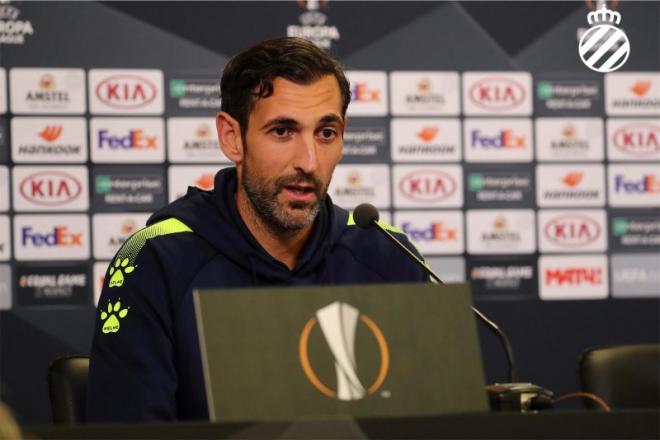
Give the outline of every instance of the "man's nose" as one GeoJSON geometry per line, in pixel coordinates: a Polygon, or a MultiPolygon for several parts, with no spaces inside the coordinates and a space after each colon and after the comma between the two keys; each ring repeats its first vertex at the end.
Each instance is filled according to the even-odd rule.
{"type": "Polygon", "coordinates": [[[294,167],[299,169],[308,174],[315,172],[318,168],[318,161],[316,141],[313,134],[308,136],[300,136],[300,141],[296,147],[295,157],[294,158],[294,167]]]}

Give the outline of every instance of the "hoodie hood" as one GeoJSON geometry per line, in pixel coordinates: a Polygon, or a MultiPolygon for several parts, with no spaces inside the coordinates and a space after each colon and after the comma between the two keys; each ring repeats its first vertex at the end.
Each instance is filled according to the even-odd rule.
{"type": "Polygon", "coordinates": [[[177,218],[191,228],[194,232],[227,258],[252,274],[256,284],[264,283],[291,283],[293,278],[305,278],[314,274],[318,266],[324,261],[330,250],[339,240],[346,228],[348,217],[348,212],[334,205],[329,196],[326,196],[307,241],[301,252],[296,267],[292,270],[266,252],[253,236],[241,218],[235,203],[235,197],[237,186],[236,169],[231,167],[220,170],[215,176],[214,191],[205,191],[195,187],[189,187],[186,195],[153,214],[148,221],[147,225],[169,218],[177,218]]]}

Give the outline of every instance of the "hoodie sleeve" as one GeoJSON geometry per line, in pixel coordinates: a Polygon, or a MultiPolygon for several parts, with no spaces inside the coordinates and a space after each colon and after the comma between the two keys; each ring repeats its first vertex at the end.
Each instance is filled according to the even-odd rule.
{"type": "Polygon", "coordinates": [[[87,421],[92,422],[117,422],[176,419],[177,414],[176,402],[177,376],[174,360],[172,302],[166,277],[158,256],[150,246],[145,246],[146,240],[153,237],[153,230],[144,237],[151,227],[138,232],[127,241],[111,263],[106,273],[103,290],[99,301],[91,353],[87,395],[87,421]]]}

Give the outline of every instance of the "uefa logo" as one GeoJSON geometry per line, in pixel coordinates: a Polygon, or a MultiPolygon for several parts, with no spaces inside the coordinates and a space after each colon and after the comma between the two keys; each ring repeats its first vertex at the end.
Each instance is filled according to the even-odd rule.
{"type": "Polygon", "coordinates": [[[630,44],[627,35],[623,30],[616,27],[621,21],[621,14],[610,10],[604,5],[597,11],[593,11],[588,14],[587,20],[591,28],[584,33],[579,43],[579,55],[585,65],[592,70],[602,73],[613,72],[624,65],[630,55],[630,44]]]}
{"type": "Polygon", "coordinates": [[[301,365],[305,375],[312,385],[320,392],[328,397],[344,401],[351,401],[360,400],[378,391],[387,377],[389,366],[389,351],[387,342],[382,332],[373,320],[351,305],[342,302],[336,301],[318,310],[315,315],[304,326],[299,341],[299,356],[301,365]],[[372,335],[380,355],[380,360],[377,373],[368,386],[364,384],[359,375],[355,352],[358,324],[364,325],[372,335]],[[336,373],[336,390],[331,389],[326,383],[321,381],[310,360],[310,336],[317,323],[320,328],[329,349],[334,359],[334,365],[336,373]]]}

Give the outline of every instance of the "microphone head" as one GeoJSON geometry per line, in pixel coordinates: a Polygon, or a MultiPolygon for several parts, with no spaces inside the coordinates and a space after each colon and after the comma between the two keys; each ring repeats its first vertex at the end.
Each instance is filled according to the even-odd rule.
{"type": "Polygon", "coordinates": [[[353,212],[353,218],[357,226],[363,228],[367,228],[371,226],[375,221],[377,222],[379,218],[379,213],[377,208],[372,205],[368,203],[363,203],[356,207],[353,212]]]}

